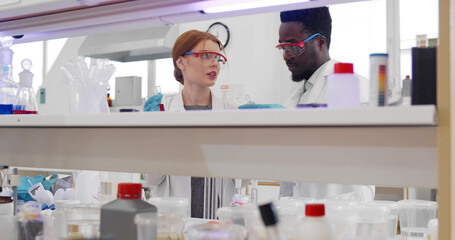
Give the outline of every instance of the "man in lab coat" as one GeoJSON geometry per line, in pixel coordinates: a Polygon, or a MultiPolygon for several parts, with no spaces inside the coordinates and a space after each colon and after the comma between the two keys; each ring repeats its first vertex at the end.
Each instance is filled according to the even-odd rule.
{"type": "MultiPolygon", "coordinates": [[[[334,65],[337,61],[330,59],[329,50],[331,38],[331,18],[330,13],[327,7],[320,8],[306,9],[281,12],[280,16],[281,20],[281,24],[279,30],[279,45],[276,46],[282,51],[284,60],[289,70],[292,74],[292,80],[299,83],[298,85],[283,105],[287,108],[294,108],[299,104],[327,104],[327,92],[326,77],[334,72],[334,65]]],[[[282,182],[280,189],[280,196],[294,196],[315,198],[319,199],[334,198],[338,198],[353,200],[372,200],[374,197],[374,186],[358,185],[325,184],[309,183],[295,183],[282,182]]],[[[362,82],[367,80],[362,77],[358,76],[362,82]]]]}

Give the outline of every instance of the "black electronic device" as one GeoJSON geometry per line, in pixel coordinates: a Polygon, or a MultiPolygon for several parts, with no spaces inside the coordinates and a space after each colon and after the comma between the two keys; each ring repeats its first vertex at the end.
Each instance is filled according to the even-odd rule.
{"type": "Polygon", "coordinates": [[[412,88],[411,92],[412,100],[412,105],[436,105],[437,101],[436,93],[437,91],[436,87],[437,85],[437,51],[436,47],[431,47],[427,48],[412,48],[412,88]]]}

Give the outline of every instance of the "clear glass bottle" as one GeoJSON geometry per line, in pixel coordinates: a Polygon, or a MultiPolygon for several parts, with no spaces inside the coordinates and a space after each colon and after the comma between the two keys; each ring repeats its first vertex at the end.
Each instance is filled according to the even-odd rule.
{"type": "Polygon", "coordinates": [[[0,45],[1,43],[0,52],[0,114],[11,114],[13,106],[13,102],[18,88],[17,84],[13,80],[12,76],[13,69],[12,64],[13,52],[10,48],[13,42],[13,38],[8,36],[3,36],[5,37],[0,38],[0,45]]]}
{"type": "Polygon", "coordinates": [[[34,74],[30,70],[32,66],[32,62],[28,59],[24,59],[21,63],[23,70],[19,75],[19,88],[15,97],[13,104],[13,109],[12,114],[38,114],[38,109],[33,88],[32,86],[33,78],[34,74]]]}

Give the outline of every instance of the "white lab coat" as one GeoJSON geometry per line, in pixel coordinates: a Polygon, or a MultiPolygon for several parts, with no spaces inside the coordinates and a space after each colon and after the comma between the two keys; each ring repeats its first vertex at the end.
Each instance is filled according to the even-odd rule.
{"type": "MultiPolygon", "coordinates": [[[[280,196],[286,196],[305,197],[319,199],[328,199],[335,198],[350,199],[355,198],[359,200],[373,200],[374,196],[375,186],[361,185],[333,184],[313,183],[298,183],[282,182],[280,189],[280,196]]],[[[334,70],[334,65],[339,62],[335,60],[329,60],[316,70],[308,80],[314,86],[308,91],[304,91],[304,86],[306,81],[302,81],[291,94],[284,104],[285,107],[291,109],[296,108],[297,104],[309,104],[313,103],[318,104],[327,104],[328,99],[326,79],[328,75],[333,74],[334,70]]],[[[368,80],[357,74],[355,75],[359,78],[359,82],[365,83],[368,80]]]]}
{"type": "MultiPolygon", "coordinates": [[[[309,82],[314,86],[309,90],[304,92],[304,86],[306,81],[301,81],[285,102],[283,105],[289,109],[296,108],[297,104],[327,104],[328,100],[327,84],[326,83],[327,76],[334,73],[334,65],[339,62],[335,60],[329,60],[316,70],[313,74],[307,81],[309,82]]],[[[369,82],[366,78],[358,74],[354,74],[359,80],[359,84],[362,88],[369,82]]],[[[360,95],[361,100],[365,98],[363,90],[360,95]]]]}
{"type": "MultiPolygon", "coordinates": [[[[164,106],[165,111],[177,112],[184,111],[185,111],[183,100],[182,91],[181,89],[178,94],[168,97],[163,98],[162,102],[164,106]]],[[[212,110],[221,110],[232,109],[236,109],[239,107],[224,99],[223,99],[217,96],[211,90],[212,102],[212,110]]]]}
{"type": "MultiPolygon", "coordinates": [[[[145,176],[147,183],[153,186],[156,186],[155,196],[151,197],[181,197],[189,199],[191,201],[191,176],[180,176],[156,175],[146,174],[145,176]]],[[[162,102],[164,106],[165,111],[177,112],[181,111],[185,111],[182,94],[182,89],[178,94],[168,97],[163,98],[162,102]]],[[[223,206],[229,206],[235,193],[235,186],[234,179],[223,179],[223,198],[222,200],[223,206]]],[[[232,104],[225,99],[222,99],[217,96],[211,90],[212,102],[212,110],[218,110],[235,109],[239,107],[233,104],[232,104]]],[[[242,187],[246,186],[250,180],[242,180],[242,187]]],[[[221,187],[220,181],[217,181],[217,190],[220,191],[221,187]]]]}

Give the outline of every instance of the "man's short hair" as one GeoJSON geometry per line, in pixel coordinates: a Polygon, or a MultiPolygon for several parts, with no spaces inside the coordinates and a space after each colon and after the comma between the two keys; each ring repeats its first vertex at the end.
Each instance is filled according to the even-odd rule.
{"type": "Polygon", "coordinates": [[[318,8],[304,9],[288,11],[284,11],[280,13],[281,22],[301,22],[305,25],[305,30],[309,31],[311,35],[316,33],[320,33],[326,37],[327,47],[328,48],[330,47],[331,35],[332,21],[328,7],[322,7],[318,8]]]}

